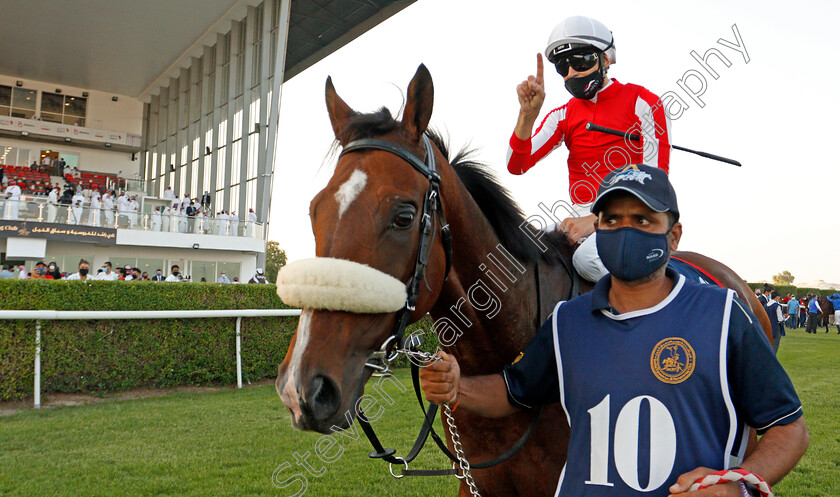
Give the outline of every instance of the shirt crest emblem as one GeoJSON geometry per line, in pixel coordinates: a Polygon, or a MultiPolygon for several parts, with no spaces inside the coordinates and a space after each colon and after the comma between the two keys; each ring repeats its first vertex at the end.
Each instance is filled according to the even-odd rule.
{"type": "Polygon", "coordinates": [[[650,361],[652,371],[657,378],[664,383],[677,384],[682,382],[689,378],[695,369],[696,359],[695,351],[687,341],[678,337],[670,337],[662,340],[653,348],[650,361]]]}

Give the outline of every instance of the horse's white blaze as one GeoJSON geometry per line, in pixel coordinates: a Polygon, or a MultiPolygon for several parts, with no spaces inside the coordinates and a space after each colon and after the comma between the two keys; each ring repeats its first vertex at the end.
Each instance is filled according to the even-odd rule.
{"type": "Polygon", "coordinates": [[[308,344],[310,320],[313,310],[304,310],[300,316],[296,334],[296,338],[291,360],[286,375],[286,381],[281,393],[281,397],[288,408],[290,408],[295,419],[298,419],[301,414],[299,400],[300,394],[297,390],[297,374],[300,368],[300,364],[302,356],[308,344]]]}
{"type": "Polygon", "coordinates": [[[335,197],[339,205],[339,219],[357,197],[364,188],[367,180],[367,175],[363,172],[359,170],[355,170],[347,181],[341,185],[335,195],[335,197]]]}

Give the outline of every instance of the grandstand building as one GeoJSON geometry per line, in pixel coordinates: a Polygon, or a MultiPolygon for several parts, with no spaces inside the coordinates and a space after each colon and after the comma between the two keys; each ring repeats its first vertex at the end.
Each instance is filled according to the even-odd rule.
{"type": "Polygon", "coordinates": [[[64,272],[73,273],[81,257],[95,268],[110,260],[114,266],[129,265],[150,273],[177,264],[192,281],[215,281],[220,271],[246,281],[264,261],[273,179],[277,165],[275,148],[282,83],[412,3],[408,0],[184,0],[178,2],[117,0],[68,4],[60,0],[41,0],[37,7],[24,1],[6,5],[0,23],[5,40],[15,40],[0,60],[0,162],[5,192],[8,180],[15,179],[22,192],[18,199],[0,195],[0,263],[32,266],[39,260],[56,261],[64,272]],[[94,190],[114,189],[136,199],[136,205],[109,218],[102,205],[90,211],[94,190]],[[205,217],[189,217],[171,209],[174,194],[180,200],[188,193],[199,207],[206,192],[205,217]],[[57,185],[67,197],[52,206],[47,193],[57,185]],[[77,185],[83,189],[81,210],[71,201],[77,185]],[[155,208],[170,215],[155,216],[155,208]],[[257,220],[247,216],[252,208],[257,220]]]}

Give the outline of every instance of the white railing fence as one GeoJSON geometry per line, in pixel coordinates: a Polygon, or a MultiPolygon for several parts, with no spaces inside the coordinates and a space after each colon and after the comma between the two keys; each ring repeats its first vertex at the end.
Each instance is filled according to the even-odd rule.
{"type": "Polygon", "coordinates": [[[40,400],[41,366],[41,320],[93,320],[158,319],[236,318],[236,354],[237,388],[242,388],[241,339],[240,330],[242,317],[292,317],[301,315],[301,309],[278,309],[274,310],[256,309],[245,309],[243,310],[181,310],[159,311],[88,311],[22,310],[0,310],[0,320],[34,320],[36,328],[34,370],[34,408],[38,409],[42,406],[40,400]]]}

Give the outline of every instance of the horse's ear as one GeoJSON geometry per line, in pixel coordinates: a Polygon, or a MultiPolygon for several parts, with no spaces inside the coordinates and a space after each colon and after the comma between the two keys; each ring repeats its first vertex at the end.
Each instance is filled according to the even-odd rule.
{"type": "Polygon", "coordinates": [[[327,109],[336,139],[340,140],[340,136],[350,117],[354,116],[354,111],[339,97],[332,82],[331,77],[328,77],[326,81],[325,96],[327,109]]]}
{"type": "Polygon", "coordinates": [[[418,141],[427,128],[432,114],[434,96],[434,90],[431,76],[425,65],[421,64],[418,68],[408,87],[408,93],[407,100],[402,120],[402,127],[418,141]]]}

